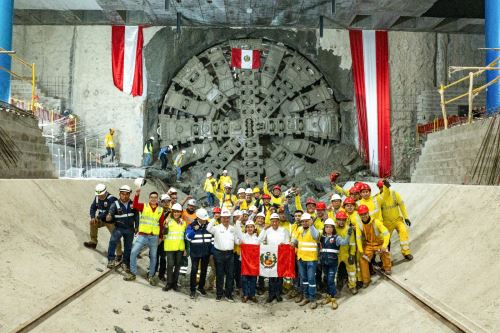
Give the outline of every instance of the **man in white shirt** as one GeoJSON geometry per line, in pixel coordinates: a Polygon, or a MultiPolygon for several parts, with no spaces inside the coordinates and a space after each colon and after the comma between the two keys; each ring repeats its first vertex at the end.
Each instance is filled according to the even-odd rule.
{"type": "Polygon", "coordinates": [[[234,226],[228,224],[232,213],[227,209],[223,209],[221,212],[220,224],[214,226],[215,221],[213,220],[207,225],[207,231],[213,234],[214,238],[214,257],[216,265],[216,301],[220,301],[222,297],[225,290],[225,297],[230,302],[235,302],[232,295],[233,289],[234,267],[234,257],[233,253],[236,236],[234,226]]]}
{"type": "MultiPolygon", "coordinates": [[[[279,226],[280,217],[278,213],[273,213],[270,217],[270,224],[263,230],[259,236],[260,243],[271,245],[290,244],[290,235],[287,229],[279,226]]],[[[282,302],[282,292],[283,278],[269,278],[269,295],[265,303],[271,303],[275,298],[278,302],[282,302]]]]}

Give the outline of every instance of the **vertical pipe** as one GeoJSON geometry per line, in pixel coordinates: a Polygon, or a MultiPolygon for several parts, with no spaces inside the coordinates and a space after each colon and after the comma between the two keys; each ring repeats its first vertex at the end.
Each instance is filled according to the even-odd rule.
{"type": "Polygon", "coordinates": [[[86,170],[88,170],[88,158],[87,143],[87,139],[85,135],[84,141],[85,157],[86,170]]]}
{"type": "Polygon", "coordinates": [[[58,148],[58,156],[57,154],[58,158],[58,176],[61,177],[61,165],[60,152],[60,148],[58,148]]]}
{"type": "Polygon", "coordinates": [[[35,63],[32,63],[32,99],[31,97],[32,108],[31,110],[34,114],[35,110],[35,104],[36,86],[36,67],[35,63]]]}
{"type": "MultiPolygon", "coordinates": [[[[12,40],[13,18],[13,14],[14,4],[13,0],[2,0],[0,3],[0,47],[8,51],[12,50],[12,40]]],[[[10,101],[10,86],[11,78],[10,74],[0,69],[0,100],[9,103],[10,101]]],[[[6,54],[0,54],[0,65],[8,70],[11,70],[11,57],[6,54]]]]}
{"type": "Polygon", "coordinates": [[[75,153],[75,167],[78,167],[77,149],[76,134],[73,134],[74,143],[75,153]]]}
{"type": "Polygon", "coordinates": [[[67,167],[67,157],[66,159],[67,153],[67,134],[68,133],[64,132],[64,167],[66,171],[67,167]]]}
{"type": "Polygon", "coordinates": [[[469,81],[468,100],[469,107],[468,112],[468,123],[470,124],[472,121],[473,100],[474,96],[473,95],[473,85],[474,77],[473,72],[469,72],[469,81]]]}
{"type": "MultiPolygon", "coordinates": [[[[485,44],[486,48],[500,48],[500,1],[496,0],[485,0],[485,44]]],[[[486,98],[487,109],[486,112],[490,115],[496,112],[497,108],[500,107],[500,83],[497,82],[488,88],[486,98]]],[[[495,60],[500,54],[499,50],[487,50],[486,55],[486,64],[488,64],[495,60]]],[[[487,83],[496,78],[499,74],[499,72],[494,70],[486,71],[487,83]]]]}

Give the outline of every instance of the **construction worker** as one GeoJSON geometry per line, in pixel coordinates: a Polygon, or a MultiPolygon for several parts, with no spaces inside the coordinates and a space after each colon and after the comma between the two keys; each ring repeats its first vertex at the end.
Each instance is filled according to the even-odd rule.
{"type": "Polygon", "coordinates": [[[137,271],[137,258],[143,247],[147,246],[149,249],[149,256],[150,262],[149,267],[148,280],[151,285],[155,286],[157,282],[154,278],[156,266],[157,247],[160,239],[163,237],[163,226],[165,217],[163,212],[163,208],[158,205],[158,192],[151,192],[149,195],[149,200],[148,204],[140,203],[139,198],[141,191],[139,187],[135,193],[133,204],[134,209],[141,213],[139,221],[137,236],[132,248],[130,260],[130,273],[123,279],[127,281],[132,281],[136,279],[137,271]]]}
{"type": "Polygon", "coordinates": [[[318,263],[318,243],[320,234],[314,226],[314,224],[310,214],[304,213],[301,217],[302,226],[298,231],[296,235],[297,238],[292,240],[292,243],[298,248],[297,252],[297,256],[301,286],[301,296],[297,298],[295,302],[302,306],[310,303],[310,309],[317,309],[316,296],[316,267],[318,263]]]}
{"type": "Polygon", "coordinates": [[[145,167],[150,166],[153,160],[152,157],[153,151],[153,147],[154,137],[151,137],[146,141],[143,152],[144,154],[144,165],[145,167]]]}
{"type": "Polygon", "coordinates": [[[181,181],[181,177],[182,171],[181,169],[183,161],[184,156],[186,153],[186,151],[185,150],[181,150],[181,151],[176,157],[174,161],[174,166],[176,169],[176,181],[179,182],[181,181]]]}
{"type": "Polygon", "coordinates": [[[281,186],[277,185],[276,184],[273,188],[272,193],[268,191],[268,177],[265,177],[264,181],[263,188],[264,193],[270,195],[271,197],[271,204],[276,204],[274,205],[282,206],[286,200],[286,199],[282,194],[281,186]]]}
{"type": "Polygon", "coordinates": [[[233,252],[235,241],[235,234],[234,227],[229,224],[231,213],[228,209],[223,209],[221,213],[221,223],[215,227],[213,220],[207,227],[207,230],[214,235],[214,256],[216,264],[216,301],[220,301],[224,293],[226,298],[229,302],[234,302],[233,293],[234,256],[233,252]]]}
{"type": "MultiPolygon", "coordinates": [[[[259,241],[263,244],[269,245],[273,245],[290,244],[290,234],[288,230],[284,228],[279,226],[280,218],[279,214],[273,213],[270,217],[271,224],[264,229],[259,235],[259,241]]],[[[283,302],[282,296],[283,278],[276,278],[272,277],[274,278],[269,278],[269,294],[266,303],[271,303],[275,298],[279,302],[283,302]]]]}
{"type": "MultiPolygon", "coordinates": [[[[241,293],[241,249],[239,244],[235,243],[233,251],[233,260],[234,258],[233,270],[234,284],[237,290],[241,293]]],[[[243,217],[243,211],[238,209],[233,212],[232,221],[233,226],[235,226],[237,222],[241,221],[240,228],[242,228],[242,225],[245,225],[246,220],[243,217]]],[[[248,218],[248,215],[245,217],[248,218]]],[[[242,229],[239,231],[243,231],[242,229]]]]}
{"type": "Polygon", "coordinates": [[[335,297],[337,294],[335,279],[336,273],[338,268],[340,247],[348,245],[350,239],[352,234],[352,227],[349,226],[345,235],[341,236],[335,233],[335,222],[329,218],[324,222],[324,231],[320,240],[321,247],[320,252],[320,261],[327,287],[327,292],[328,294],[322,302],[323,305],[330,304],[333,310],[337,309],[338,305],[335,297]]]}
{"type": "Polygon", "coordinates": [[[390,236],[388,231],[381,221],[371,216],[369,209],[366,205],[360,205],[358,208],[358,212],[359,218],[356,224],[356,240],[358,249],[361,254],[360,266],[364,289],[370,284],[370,272],[369,265],[375,254],[379,253],[382,262],[383,268],[386,274],[391,274],[391,256],[388,247],[390,236]]]}
{"type": "MultiPolygon", "coordinates": [[[[348,224],[354,227],[356,224],[359,217],[356,211],[356,200],[351,196],[344,199],[343,205],[348,217],[348,224]]],[[[362,287],[362,279],[359,261],[361,260],[361,255],[356,245],[353,245],[349,244],[356,249],[355,254],[356,278],[357,282],[356,283],[357,287],[362,287]]],[[[356,235],[356,228],[355,231],[355,237],[356,235]]],[[[349,277],[349,272],[348,275],[349,277]]]]}
{"type": "Polygon", "coordinates": [[[107,134],[105,136],[105,145],[106,151],[107,151],[105,155],[101,156],[101,160],[107,157],[107,156],[111,156],[111,162],[114,162],[115,152],[115,146],[113,137],[115,132],[115,131],[112,127],[107,134]]]}
{"type": "Polygon", "coordinates": [[[343,210],[342,205],[342,201],[341,196],[337,194],[333,194],[330,200],[331,204],[328,208],[328,218],[335,220],[335,216],[337,212],[343,210]]]}
{"type": "MultiPolygon", "coordinates": [[[[214,257],[214,249],[213,244],[214,242],[212,237],[212,243],[211,254],[209,260],[210,271],[207,278],[208,282],[208,289],[212,291],[214,288],[215,281],[216,275],[216,271],[214,257]]],[[[221,207],[215,207],[212,209],[213,217],[209,219],[209,223],[213,222],[214,226],[220,224],[221,207]]]]}
{"type": "MultiPolygon", "coordinates": [[[[157,250],[157,256],[156,271],[158,271],[158,276],[161,281],[166,281],[165,272],[166,274],[166,255],[164,249],[164,240],[160,239],[157,250]]],[[[160,205],[163,209],[164,215],[164,220],[167,221],[170,216],[171,210],[171,197],[167,194],[162,194],[160,198],[160,205]]]]}
{"type": "MultiPolygon", "coordinates": [[[[390,236],[396,229],[400,239],[401,252],[404,257],[409,261],[413,259],[413,255],[411,253],[409,245],[409,237],[406,225],[410,227],[411,225],[405,205],[399,193],[394,190],[390,189],[391,185],[388,180],[380,180],[377,184],[380,190],[379,197],[381,201],[381,208],[384,226],[388,229],[390,236]]],[[[389,248],[390,250],[390,243],[389,248]]]]}
{"type": "Polygon", "coordinates": [[[159,152],[158,154],[158,158],[161,162],[161,168],[162,170],[166,170],[168,159],[168,154],[172,152],[173,151],[173,147],[172,145],[168,145],[168,146],[161,147],[159,152]]]}
{"type": "MultiPolygon", "coordinates": [[[[90,240],[83,243],[85,247],[93,249],[97,248],[98,238],[98,229],[105,226],[111,234],[114,228],[114,224],[106,221],[106,217],[112,205],[117,199],[107,191],[106,185],[102,184],[97,184],[95,188],[95,196],[90,207],[90,240]]],[[[122,261],[122,247],[121,242],[118,242],[116,250],[116,261],[122,261]]]]}
{"type": "Polygon", "coordinates": [[[247,205],[245,189],[243,188],[239,188],[237,192],[237,196],[236,209],[241,210],[246,210],[248,209],[248,205],[247,205]]]}
{"type": "Polygon", "coordinates": [[[253,193],[254,200],[254,204],[257,208],[258,211],[261,211],[261,206],[262,208],[263,202],[261,196],[261,192],[259,188],[260,187],[254,187],[252,191],[253,193]]]}
{"type": "MultiPolygon", "coordinates": [[[[293,287],[288,295],[288,299],[293,299],[300,295],[301,295],[301,287],[298,266],[299,266],[298,261],[296,257],[296,264],[295,268],[296,274],[296,278],[293,279],[292,284],[293,287]]],[[[293,224],[291,224],[291,229],[290,236],[292,240],[297,238],[297,236],[301,227],[301,217],[304,211],[299,210],[295,210],[293,217],[293,224]]]]}
{"type": "Polygon", "coordinates": [[[217,185],[217,181],[213,178],[213,174],[209,171],[206,175],[206,179],[204,183],[203,189],[206,193],[207,201],[209,207],[213,207],[215,204],[215,193],[217,185]]]}
{"type": "MultiPolygon", "coordinates": [[[[241,230],[242,226],[242,221],[237,221],[235,225],[236,239],[236,244],[252,244],[256,245],[260,244],[259,239],[255,230],[255,224],[252,220],[248,220],[245,224],[245,230],[244,234],[241,230]]],[[[242,302],[245,303],[250,299],[255,303],[259,303],[255,296],[256,292],[256,288],[257,276],[241,275],[242,291],[243,291],[242,302]]]]}
{"type": "Polygon", "coordinates": [[[232,183],[233,183],[231,178],[228,174],[228,170],[223,170],[222,175],[220,175],[218,182],[218,190],[220,191],[224,191],[226,187],[224,186],[227,184],[231,185],[231,189],[232,187],[232,183]]]}
{"type": "Polygon", "coordinates": [[[213,238],[212,234],[207,231],[208,221],[209,217],[208,212],[203,208],[201,208],[196,211],[196,220],[189,225],[186,232],[186,240],[191,243],[190,250],[191,263],[190,284],[190,296],[193,300],[196,296],[196,281],[199,265],[200,267],[200,276],[198,286],[198,291],[203,295],[207,294],[204,287],[207,274],[208,266],[212,248],[212,242],[213,238]]]}
{"type": "Polygon", "coordinates": [[[235,207],[238,200],[236,196],[231,194],[232,190],[232,186],[231,183],[228,183],[224,184],[224,191],[218,191],[215,193],[217,198],[219,201],[220,208],[225,208],[230,210],[235,208],[233,207],[235,207]]]}
{"type": "Polygon", "coordinates": [[[256,202],[254,198],[253,191],[251,188],[246,188],[245,191],[245,197],[246,205],[248,208],[248,210],[251,206],[255,206],[256,202]]]}
{"type": "Polygon", "coordinates": [[[113,222],[115,227],[112,232],[111,235],[108,248],[108,268],[113,268],[119,265],[121,261],[115,260],[115,252],[117,245],[121,242],[121,238],[123,238],[124,242],[123,265],[125,270],[129,270],[130,264],[130,257],[134,236],[134,232],[138,218],[138,213],[132,207],[132,202],[130,199],[131,188],[127,185],[123,185],[119,190],[119,199],[112,204],[106,217],[106,222],[108,223],[113,222]]]}
{"type": "Polygon", "coordinates": [[[178,193],[176,189],[172,187],[167,191],[167,193],[171,199],[171,205],[177,203],[177,197],[178,193]]]}
{"type": "MultiPolygon", "coordinates": [[[[357,294],[356,281],[357,283],[356,272],[356,242],[354,233],[352,233],[347,244],[340,246],[338,256],[337,288],[340,292],[344,284],[344,282],[339,273],[345,270],[347,274],[348,287],[352,295],[357,294]]],[[[353,230],[354,224],[352,225],[348,222],[349,216],[345,211],[340,210],[336,213],[335,220],[336,224],[335,229],[337,235],[344,237],[348,234],[348,230],[353,230]]]]}
{"type": "Polygon", "coordinates": [[[361,199],[358,202],[359,205],[365,205],[369,208],[370,212],[370,216],[382,222],[382,213],[380,208],[381,204],[381,199],[377,196],[371,197],[371,187],[365,183],[361,183],[358,187],[360,190],[361,199]]]}
{"type": "Polygon", "coordinates": [[[178,279],[183,257],[186,255],[185,246],[185,234],[187,226],[186,221],[182,219],[182,214],[183,210],[181,204],[177,203],[172,206],[172,212],[170,217],[167,221],[165,227],[166,236],[164,242],[164,249],[167,259],[167,280],[163,291],[167,291],[171,289],[178,292],[178,279]]]}

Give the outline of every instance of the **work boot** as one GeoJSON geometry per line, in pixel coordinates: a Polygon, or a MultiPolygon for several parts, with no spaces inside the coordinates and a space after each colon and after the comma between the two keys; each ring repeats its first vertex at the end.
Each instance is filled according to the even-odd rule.
{"type": "Polygon", "coordinates": [[[169,289],[173,289],[172,288],[170,284],[166,284],[162,289],[164,291],[166,291],[164,292],[171,290],[169,289]]]}
{"type": "Polygon", "coordinates": [[[337,303],[336,298],[332,297],[331,300],[331,306],[333,310],[336,310],[338,308],[338,304],[337,303]]]}
{"type": "Polygon", "coordinates": [[[190,293],[190,297],[191,299],[195,299],[196,295],[196,291],[191,291],[190,293]]]}
{"type": "Polygon", "coordinates": [[[255,303],[258,303],[258,301],[256,297],[254,296],[249,299],[251,300],[255,303]]]}
{"type": "Polygon", "coordinates": [[[134,281],[136,279],[136,275],[132,273],[129,273],[128,275],[123,278],[126,281],[134,281]]]}
{"type": "Polygon", "coordinates": [[[328,294],[321,302],[322,305],[325,305],[330,303],[331,302],[331,298],[328,294]]]}
{"type": "Polygon", "coordinates": [[[271,303],[274,299],[274,297],[269,297],[266,299],[266,303],[271,303]]]}
{"type": "Polygon", "coordinates": [[[316,309],[317,307],[317,303],[318,302],[314,301],[310,303],[310,308],[312,309],[316,309]]]}
{"type": "Polygon", "coordinates": [[[204,296],[208,295],[207,294],[207,292],[203,289],[198,289],[198,292],[204,296]]]}
{"type": "Polygon", "coordinates": [[[352,295],[356,295],[358,292],[357,288],[355,287],[353,288],[349,288],[350,291],[352,295]]]}
{"type": "Polygon", "coordinates": [[[363,288],[367,288],[369,286],[370,282],[366,282],[368,283],[363,283],[363,288]]]}
{"type": "Polygon", "coordinates": [[[276,297],[277,302],[282,302],[283,300],[283,299],[280,295],[276,297]]]}
{"type": "Polygon", "coordinates": [[[413,260],[413,255],[412,254],[408,254],[404,256],[407,261],[409,261],[413,260]]]}
{"type": "Polygon", "coordinates": [[[299,294],[295,300],[295,303],[301,303],[304,299],[303,295],[301,294],[299,294]]]}
{"type": "Polygon", "coordinates": [[[387,275],[391,275],[392,273],[392,271],[390,270],[384,270],[384,273],[387,275]]]}
{"type": "Polygon", "coordinates": [[[108,270],[109,269],[113,269],[120,265],[120,263],[118,261],[114,260],[110,260],[107,265],[108,270]]]}
{"type": "Polygon", "coordinates": [[[117,255],[115,259],[116,262],[121,263],[123,260],[123,255],[117,255]]]}
{"type": "Polygon", "coordinates": [[[122,263],[121,266],[122,270],[127,273],[130,273],[130,270],[128,266],[124,263],[122,263]]]}
{"type": "Polygon", "coordinates": [[[148,282],[149,282],[151,286],[157,286],[158,282],[156,278],[154,276],[152,277],[148,277],[148,282]]]}
{"type": "Polygon", "coordinates": [[[247,296],[243,296],[242,298],[242,302],[245,303],[247,303],[248,299],[248,297],[247,296]]]}
{"type": "Polygon", "coordinates": [[[83,245],[88,248],[92,249],[96,249],[97,244],[92,242],[84,242],[83,245]]]}
{"type": "Polygon", "coordinates": [[[178,283],[173,283],[171,287],[172,287],[173,290],[177,292],[178,290],[179,292],[179,288],[177,284],[178,283]]]}
{"type": "Polygon", "coordinates": [[[310,301],[308,299],[304,299],[297,305],[302,306],[303,306],[309,303],[310,301]]]}
{"type": "Polygon", "coordinates": [[[287,295],[287,299],[295,299],[293,298],[297,297],[298,294],[296,290],[291,290],[287,295]]]}

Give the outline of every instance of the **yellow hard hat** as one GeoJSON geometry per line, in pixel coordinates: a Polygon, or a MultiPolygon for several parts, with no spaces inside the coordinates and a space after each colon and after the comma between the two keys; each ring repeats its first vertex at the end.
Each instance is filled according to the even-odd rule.
{"type": "Polygon", "coordinates": [[[253,193],[260,193],[260,191],[259,187],[255,187],[253,190],[253,193]]]}

